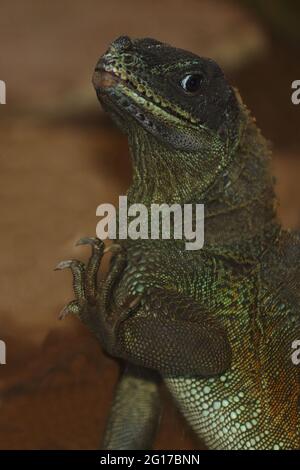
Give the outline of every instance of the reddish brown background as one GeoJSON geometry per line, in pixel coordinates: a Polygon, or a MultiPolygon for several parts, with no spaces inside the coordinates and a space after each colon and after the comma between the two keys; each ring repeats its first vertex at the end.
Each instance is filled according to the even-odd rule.
{"type": "MultiPolygon", "coordinates": [[[[0,338],[7,343],[7,364],[0,366],[0,449],[65,449],[98,448],[118,372],[116,363],[103,355],[97,343],[74,318],[58,322],[57,313],[72,296],[70,273],[53,273],[53,268],[59,260],[78,256],[86,260],[87,251],[74,247],[75,241],[82,236],[95,233],[96,220],[95,209],[102,202],[116,202],[119,194],[124,194],[130,181],[131,170],[126,141],[103,114],[94,95],[90,81],[94,65],[109,44],[117,35],[151,36],[217,59],[237,86],[265,134],[274,144],[274,172],[278,177],[279,214],[285,226],[300,227],[300,165],[299,150],[300,108],[291,104],[291,81],[300,79],[299,60],[299,39],[254,9],[248,10],[243,2],[207,0],[164,1],[112,0],[108,2],[95,0],[16,1],[0,0],[0,79],[7,83],[7,104],[0,107],[0,186],[1,222],[0,239],[1,252],[0,273],[0,338]]],[[[179,416],[167,392],[163,390],[165,409],[155,448],[186,449],[200,447],[179,416]]]]}

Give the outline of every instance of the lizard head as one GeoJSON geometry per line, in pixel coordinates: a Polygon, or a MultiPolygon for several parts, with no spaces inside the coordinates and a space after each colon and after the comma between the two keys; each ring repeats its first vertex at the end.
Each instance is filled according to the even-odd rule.
{"type": "Polygon", "coordinates": [[[100,102],[128,137],[133,166],[132,183],[127,193],[130,203],[137,202],[149,206],[153,203],[183,203],[205,202],[206,228],[206,240],[219,239],[221,233],[224,240],[224,225],[230,225],[230,230],[225,231],[230,242],[235,237],[240,240],[243,232],[245,237],[254,231],[253,227],[263,227],[268,213],[269,221],[274,219],[274,194],[269,168],[269,151],[265,141],[246,107],[242,102],[237,91],[230,86],[221,69],[214,61],[148,38],[132,40],[125,35],[114,41],[96,65],[93,81],[100,102]]]}
{"type": "Polygon", "coordinates": [[[211,59],[199,57],[192,53],[179,49],[149,38],[133,40],[126,36],[122,36],[113,42],[107,51],[97,63],[93,78],[93,83],[100,101],[121,129],[130,137],[137,133],[163,147],[166,156],[168,152],[171,159],[167,166],[176,166],[176,174],[188,171],[186,164],[190,166],[190,173],[199,180],[200,175],[206,186],[212,178],[227,165],[239,141],[242,127],[241,107],[236,93],[227,81],[220,67],[211,59]],[[209,178],[205,180],[204,170],[206,166],[209,178]]]}
{"type": "Polygon", "coordinates": [[[223,141],[237,134],[236,128],[239,108],[234,91],[226,80],[220,67],[211,59],[199,57],[189,52],[169,46],[153,39],[142,39],[132,40],[126,36],[120,36],[110,47],[98,63],[95,70],[93,81],[99,99],[117,121],[121,128],[127,132],[137,123],[147,131],[175,149],[191,151],[201,151],[204,135],[223,141]]]}

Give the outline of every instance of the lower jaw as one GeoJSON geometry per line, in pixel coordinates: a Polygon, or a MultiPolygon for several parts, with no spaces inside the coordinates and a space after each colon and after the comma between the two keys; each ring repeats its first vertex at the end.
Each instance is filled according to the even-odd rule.
{"type": "Polygon", "coordinates": [[[160,124],[158,120],[145,109],[141,107],[135,103],[126,95],[122,94],[117,94],[112,88],[111,90],[99,91],[97,93],[100,101],[105,109],[111,114],[116,114],[120,120],[121,119],[124,124],[124,127],[128,127],[127,125],[128,119],[133,120],[140,126],[150,133],[155,135],[159,135],[159,128],[160,124]]]}

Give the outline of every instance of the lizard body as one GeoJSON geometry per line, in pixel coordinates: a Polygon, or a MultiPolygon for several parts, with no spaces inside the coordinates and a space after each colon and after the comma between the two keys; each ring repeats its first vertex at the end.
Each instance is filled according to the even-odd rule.
{"type": "Polygon", "coordinates": [[[105,249],[99,239],[85,238],[79,243],[92,245],[92,255],[87,267],[75,260],[60,263],[59,268],[69,267],[73,270],[76,299],[65,308],[64,313],[75,313],[94,332],[108,353],[130,363],[118,387],[104,442],[104,448],[143,448],[151,446],[160,411],[157,389],[159,377],[163,379],[192,428],[213,449],[296,449],[300,448],[299,400],[300,390],[299,371],[291,360],[291,344],[300,334],[300,235],[284,231],[276,218],[275,199],[269,167],[270,155],[264,140],[238,94],[227,82],[220,68],[212,61],[150,39],[137,40],[121,37],[115,41],[97,64],[94,76],[94,85],[101,102],[128,137],[133,163],[133,181],[128,193],[128,203],[142,203],[150,209],[151,204],[205,203],[205,245],[200,251],[187,251],[183,240],[118,240],[107,279],[98,284],[97,273],[105,249]]]}

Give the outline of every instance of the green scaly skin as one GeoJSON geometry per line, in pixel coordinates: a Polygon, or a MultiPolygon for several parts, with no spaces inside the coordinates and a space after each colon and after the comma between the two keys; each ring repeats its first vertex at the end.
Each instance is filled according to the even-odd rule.
{"type": "Polygon", "coordinates": [[[104,283],[96,280],[104,249],[100,239],[86,238],[79,243],[92,245],[92,255],[87,266],[75,260],[60,263],[59,268],[71,267],[74,277],[75,299],[64,308],[63,315],[74,313],[95,333],[107,353],[126,362],[128,366],[119,383],[102,446],[107,449],[133,449],[151,447],[160,413],[158,383],[163,379],[190,425],[211,449],[299,449],[299,371],[291,360],[292,342],[300,336],[300,235],[282,230],[276,218],[273,184],[269,169],[270,155],[264,140],[236,91],[230,86],[216,63],[150,39],[137,40],[121,37],[115,41],[97,64],[93,81],[101,103],[128,138],[133,164],[133,181],[128,193],[129,203],[143,203],[150,209],[151,203],[205,203],[205,245],[200,251],[186,251],[184,240],[119,240],[110,248],[113,253],[110,271],[104,283]],[[200,85],[193,91],[183,89],[182,79],[189,74],[200,75],[200,85]]]}

